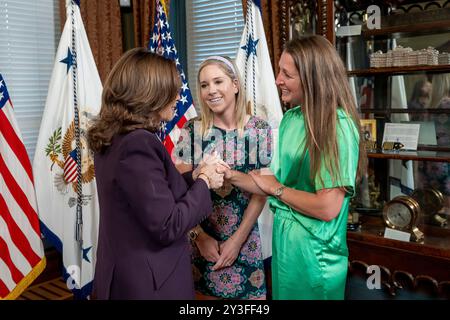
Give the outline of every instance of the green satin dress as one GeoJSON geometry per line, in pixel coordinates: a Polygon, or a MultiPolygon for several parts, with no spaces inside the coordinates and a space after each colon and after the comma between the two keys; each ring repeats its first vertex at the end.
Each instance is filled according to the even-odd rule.
{"type": "Polygon", "coordinates": [[[325,188],[346,187],[347,192],[340,212],[336,218],[331,221],[327,222],[310,217],[296,211],[274,197],[270,197],[270,206],[275,215],[273,227],[272,286],[273,299],[344,299],[344,294],[348,263],[348,251],[346,243],[346,229],[350,199],[354,193],[359,151],[359,135],[355,124],[340,107],[338,111],[337,134],[339,148],[340,174],[340,180],[333,182],[329,173],[322,167],[320,173],[324,183],[323,188],[318,177],[313,181],[310,177],[310,164],[308,152],[302,157],[305,146],[305,122],[300,106],[286,112],[280,125],[277,148],[272,161],[271,168],[279,181],[287,187],[313,193],[317,190],[325,188]]]}

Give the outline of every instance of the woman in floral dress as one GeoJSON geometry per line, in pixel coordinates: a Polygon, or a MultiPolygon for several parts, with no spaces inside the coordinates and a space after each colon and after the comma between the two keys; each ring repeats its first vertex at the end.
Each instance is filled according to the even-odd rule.
{"type": "MultiPolygon", "coordinates": [[[[220,189],[210,190],[213,203],[213,213],[190,233],[193,247],[193,270],[197,299],[266,299],[266,290],[260,238],[257,221],[266,201],[264,196],[252,195],[226,182],[220,189]]],[[[271,157],[271,131],[268,123],[257,117],[248,115],[246,111],[245,94],[235,65],[228,57],[214,56],[205,60],[200,66],[197,81],[197,95],[200,101],[202,118],[187,122],[174,153],[178,169],[182,172],[194,169],[207,156],[210,161],[216,157],[222,159],[234,170],[246,173],[269,165],[271,157]]]]}

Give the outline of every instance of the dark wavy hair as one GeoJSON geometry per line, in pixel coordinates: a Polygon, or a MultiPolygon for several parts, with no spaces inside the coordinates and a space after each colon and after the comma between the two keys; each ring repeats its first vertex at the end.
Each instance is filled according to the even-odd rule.
{"type": "Polygon", "coordinates": [[[99,115],[88,132],[88,141],[91,148],[94,152],[100,152],[110,145],[114,135],[123,134],[139,129],[145,129],[155,133],[159,128],[161,119],[160,112],[174,103],[181,86],[181,82],[174,61],[150,52],[144,48],[136,48],[128,51],[117,61],[106,79],[102,95],[102,105],[99,115]]]}

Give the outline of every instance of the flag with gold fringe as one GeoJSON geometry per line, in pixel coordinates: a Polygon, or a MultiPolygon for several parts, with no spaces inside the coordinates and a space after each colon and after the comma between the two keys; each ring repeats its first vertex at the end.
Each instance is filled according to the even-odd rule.
{"type": "Polygon", "coordinates": [[[16,299],[39,275],[45,269],[46,263],[41,236],[31,164],[25,148],[19,128],[15,119],[13,107],[4,79],[0,73],[0,299],[16,299]]]}

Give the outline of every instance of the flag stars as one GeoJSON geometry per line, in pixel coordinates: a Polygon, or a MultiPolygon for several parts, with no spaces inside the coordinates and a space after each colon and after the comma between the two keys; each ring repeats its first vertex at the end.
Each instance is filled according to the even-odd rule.
{"type": "Polygon", "coordinates": [[[182,72],[180,74],[183,79],[185,79],[185,74],[186,73],[182,72]]]}
{"type": "Polygon", "coordinates": [[[88,257],[88,254],[92,247],[91,245],[90,247],[86,248],[82,248],[82,251],[83,259],[90,263],[91,263],[91,262],[88,257]]]}
{"type": "Polygon", "coordinates": [[[68,50],[67,57],[59,61],[62,63],[66,64],[67,66],[67,74],[70,69],[71,66],[74,65],[74,58],[70,49],[69,47],[68,50]]]}
{"type": "Polygon", "coordinates": [[[170,46],[166,46],[165,49],[165,51],[168,53],[166,54],[170,54],[172,51],[170,46]]]}
{"type": "Polygon", "coordinates": [[[1,89],[4,85],[4,80],[0,80],[0,87],[1,89]]]}
{"type": "Polygon", "coordinates": [[[164,121],[163,120],[160,124],[160,131],[165,132],[167,128],[167,123],[164,121]]]}
{"type": "Polygon", "coordinates": [[[179,101],[183,103],[183,106],[186,102],[187,104],[187,96],[186,95],[182,95],[180,100],[179,101]]]}
{"type": "Polygon", "coordinates": [[[158,34],[157,33],[153,33],[152,38],[152,42],[156,42],[158,39],[158,34]]]}
{"type": "Polygon", "coordinates": [[[172,39],[171,34],[171,32],[166,32],[166,38],[167,40],[171,40],[172,39]]]}
{"type": "Polygon", "coordinates": [[[184,93],[187,89],[188,91],[188,86],[186,82],[183,83],[181,88],[184,93]]]}
{"type": "Polygon", "coordinates": [[[249,36],[246,45],[241,47],[241,49],[245,50],[246,54],[246,59],[248,59],[251,55],[252,54],[257,55],[257,45],[259,41],[259,39],[254,40],[250,34],[249,36]]]}
{"type": "Polygon", "coordinates": [[[0,100],[1,102],[4,98],[4,96],[3,92],[0,92],[0,100]]]}

